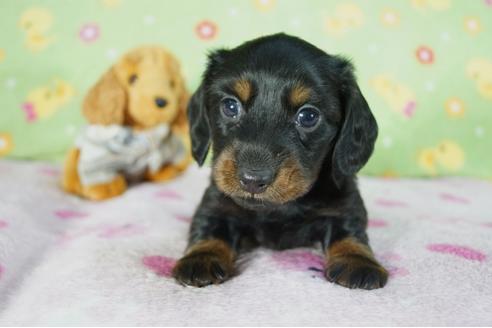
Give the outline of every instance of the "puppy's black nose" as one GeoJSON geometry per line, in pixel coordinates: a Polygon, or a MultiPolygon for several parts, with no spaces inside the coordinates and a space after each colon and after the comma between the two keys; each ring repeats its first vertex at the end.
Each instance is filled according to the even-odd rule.
{"type": "Polygon", "coordinates": [[[270,170],[242,170],[240,173],[240,184],[242,189],[246,192],[256,194],[264,192],[268,186],[269,186],[273,179],[273,172],[270,170]]]}
{"type": "Polygon", "coordinates": [[[156,97],[155,99],[155,103],[157,107],[162,108],[164,108],[167,104],[167,100],[163,98],[159,97],[156,97]]]}

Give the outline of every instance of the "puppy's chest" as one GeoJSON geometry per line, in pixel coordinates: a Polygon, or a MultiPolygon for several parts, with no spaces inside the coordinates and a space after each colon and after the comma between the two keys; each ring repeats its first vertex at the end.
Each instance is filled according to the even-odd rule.
{"type": "Polygon", "coordinates": [[[260,217],[253,223],[248,225],[246,237],[255,243],[268,248],[277,249],[285,249],[297,247],[310,246],[317,242],[322,238],[325,224],[316,220],[310,220],[301,216],[289,217],[277,218],[272,220],[267,217],[260,217]]]}

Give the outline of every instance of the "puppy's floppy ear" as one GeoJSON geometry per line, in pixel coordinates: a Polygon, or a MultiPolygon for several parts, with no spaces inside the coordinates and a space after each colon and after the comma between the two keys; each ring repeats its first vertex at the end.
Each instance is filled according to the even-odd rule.
{"type": "Polygon", "coordinates": [[[343,115],[344,119],[334,147],[332,161],[332,177],[336,185],[340,187],[344,177],[351,176],[358,172],[365,165],[372,153],[378,132],[378,127],[375,119],[369,107],[358,86],[353,73],[353,67],[349,62],[343,59],[336,59],[341,61],[339,67],[342,81],[341,98],[341,104],[343,108],[343,115]]]}
{"type": "Polygon", "coordinates": [[[220,66],[224,61],[224,57],[227,55],[228,51],[224,49],[220,49],[209,54],[207,68],[200,86],[190,99],[188,106],[188,118],[190,126],[190,132],[192,148],[192,154],[194,158],[198,163],[201,166],[205,160],[211,143],[211,129],[207,110],[205,86],[211,83],[209,82],[215,79],[220,66]]]}
{"type": "Polygon", "coordinates": [[[211,140],[211,134],[204,96],[204,90],[203,83],[192,96],[188,105],[188,118],[190,126],[190,132],[192,148],[192,154],[194,158],[200,166],[203,164],[209,149],[211,140]]]}
{"type": "Polygon", "coordinates": [[[100,124],[104,125],[115,124],[124,124],[125,119],[126,95],[126,91],[119,81],[114,71],[114,67],[107,71],[94,86],[90,89],[83,102],[83,113],[87,119],[92,124],[100,124]]]}

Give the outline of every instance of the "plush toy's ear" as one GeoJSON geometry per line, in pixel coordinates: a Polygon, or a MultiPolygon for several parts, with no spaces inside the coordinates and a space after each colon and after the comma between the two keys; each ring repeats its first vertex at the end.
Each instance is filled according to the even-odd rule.
{"type": "Polygon", "coordinates": [[[125,119],[126,97],[126,91],[119,81],[112,67],[109,71],[104,74],[96,84],[89,91],[84,100],[83,107],[83,112],[89,123],[94,124],[108,125],[113,124],[124,124],[125,119]]]}
{"type": "Polygon", "coordinates": [[[341,79],[342,79],[341,102],[343,109],[343,123],[334,147],[332,161],[332,177],[336,185],[340,187],[344,177],[351,176],[358,172],[365,165],[372,153],[378,132],[378,127],[375,119],[355,80],[350,63],[342,59],[336,59],[341,61],[342,66],[341,79]]]}
{"type": "Polygon", "coordinates": [[[202,84],[192,96],[188,106],[188,118],[190,126],[190,132],[192,148],[192,154],[197,163],[201,166],[205,160],[207,154],[211,143],[211,134],[204,96],[204,88],[202,84]]]}

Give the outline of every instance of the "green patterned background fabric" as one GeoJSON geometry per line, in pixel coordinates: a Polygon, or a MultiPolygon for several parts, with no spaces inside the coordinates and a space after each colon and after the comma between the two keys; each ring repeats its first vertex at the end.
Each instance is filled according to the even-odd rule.
{"type": "Polygon", "coordinates": [[[491,178],[492,169],[492,0],[377,0],[355,1],[237,0],[180,1],[124,0],[45,0],[0,0],[0,155],[9,158],[61,160],[84,121],[81,113],[81,104],[86,91],[122,53],[139,45],[158,44],[170,50],[180,59],[190,92],[198,85],[208,51],[218,47],[233,47],[252,38],[278,32],[284,32],[299,36],[332,54],[342,54],[353,60],[361,88],[379,123],[380,131],[375,153],[363,172],[370,175],[410,176],[462,175],[491,178]]]}

